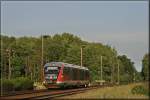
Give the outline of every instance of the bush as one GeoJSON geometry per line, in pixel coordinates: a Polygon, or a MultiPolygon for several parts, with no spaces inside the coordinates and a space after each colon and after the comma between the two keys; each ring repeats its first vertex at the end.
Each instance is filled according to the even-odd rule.
{"type": "Polygon", "coordinates": [[[24,77],[17,77],[19,78],[11,79],[12,80],[5,79],[1,79],[2,86],[1,84],[2,88],[2,90],[5,92],[13,91],[13,90],[17,91],[22,90],[29,90],[33,89],[33,81],[28,78],[24,77]]]}
{"type": "Polygon", "coordinates": [[[18,90],[16,91],[21,90],[28,90],[33,89],[33,81],[30,80],[30,79],[22,77],[19,77],[13,80],[15,90],[18,90]]]}
{"type": "Polygon", "coordinates": [[[148,89],[144,88],[145,87],[141,85],[137,85],[139,86],[134,86],[136,87],[132,88],[131,92],[134,94],[140,94],[147,95],[148,97],[149,93],[148,89]]]}
{"type": "Polygon", "coordinates": [[[14,89],[14,85],[12,81],[7,79],[1,79],[1,82],[0,89],[4,91],[3,92],[13,91],[14,89]]]}
{"type": "Polygon", "coordinates": [[[29,90],[33,89],[33,84],[35,83],[31,80],[27,78],[23,81],[23,82],[22,86],[23,84],[22,89],[25,90],[29,90]]]}

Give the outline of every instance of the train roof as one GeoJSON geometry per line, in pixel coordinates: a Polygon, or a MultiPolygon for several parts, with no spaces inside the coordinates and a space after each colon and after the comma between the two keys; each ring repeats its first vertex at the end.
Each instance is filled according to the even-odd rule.
{"type": "Polygon", "coordinates": [[[88,70],[88,68],[87,67],[83,67],[76,65],[62,62],[49,62],[51,63],[47,63],[43,66],[45,67],[51,65],[55,65],[60,66],[64,65],[65,67],[69,67],[81,69],[88,70]]]}

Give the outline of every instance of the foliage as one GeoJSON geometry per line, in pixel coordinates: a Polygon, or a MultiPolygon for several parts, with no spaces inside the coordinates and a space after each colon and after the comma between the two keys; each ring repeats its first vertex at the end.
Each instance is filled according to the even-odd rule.
{"type": "Polygon", "coordinates": [[[141,94],[149,96],[149,93],[148,88],[144,88],[144,86],[140,85],[136,85],[138,86],[133,87],[131,91],[133,94],[141,94]]]}
{"type": "Polygon", "coordinates": [[[133,64],[135,63],[131,62],[132,61],[128,58],[126,57],[128,56],[122,55],[122,56],[118,56],[118,58],[121,62],[120,67],[120,72],[121,76],[120,74],[121,78],[121,82],[125,83],[123,82],[129,83],[134,81],[135,75],[137,75],[137,72],[133,64]]]}
{"type": "Polygon", "coordinates": [[[14,84],[14,88],[16,91],[19,90],[29,90],[33,89],[33,81],[28,78],[20,77],[17,78],[13,80],[12,80],[14,84]]]}
{"type": "Polygon", "coordinates": [[[142,61],[142,75],[144,79],[145,80],[149,80],[149,54],[145,54],[142,61]]]}
{"type": "MultiPolygon", "coordinates": [[[[73,64],[80,65],[81,61],[80,57],[81,55],[80,50],[82,46],[83,50],[83,66],[88,67],[90,71],[91,79],[92,80],[100,80],[101,62],[101,57],[102,55],[103,79],[108,82],[113,81],[113,82],[117,82],[117,64],[119,59],[120,63],[120,75],[121,81],[132,82],[133,80],[133,72],[137,72],[136,71],[133,64],[130,59],[126,58],[128,57],[124,55],[122,56],[118,56],[116,49],[108,45],[104,45],[100,43],[92,43],[81,40],[80,38],[69,33],[64,33],[62,34],[55,34],[54,36],[44,35],[43,38],[43,53],[43,59],[44,65],[46,62],[57,61],[64,62],[73,64]]],[[[40,77],[41,63],[42,37],[22,37],[16,38],[14,37],[2,36],[1,41],[2,39],[2,52],[1,56],[2,62],[2,66],[0,66],[2,70],[2,74],[1,74],[3,78],[8,78],[9,68],[9,63],[8,59],[11,58],[11,69],[12,73],[11,78],[16,78],[22,76],[29,77],[31,80],[36,81],[40,81],[40,77]],[[10,48],[13,52],[12,51],[9,58],[9,53],[5,51],[10,48]]],[[[18,85],[19,87],[19,82],[18,85]]]]}
{"type": "Polygon", "coordinates": [[[135,82],[139,82],[143,81],[143,79],[141,73],[142,72],[137,72],[135,75],[135,82]]]}
{"type": "Polygon", "coordinates": [[[13,91],[14,89],[14,84],[12,80],[5,79],[1,79],[1,84],[0,89],[4,91],[3,92],[13,91]]]}
{"type": "Polygon", "coordinates": [[[22,90],[29,90],[33,89],[33,81],[26,77],[17,77],[19,78],[10,79],[12,80],[5,79],[1,79],[1,86],[3,87],[0,87],[4,92],[14,91],[15,89],[15,91],[22,90]]]}

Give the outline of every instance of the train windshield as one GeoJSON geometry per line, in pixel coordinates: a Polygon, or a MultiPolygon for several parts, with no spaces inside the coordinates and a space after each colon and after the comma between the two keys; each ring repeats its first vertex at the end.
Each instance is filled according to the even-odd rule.
{"type": "Polygon", "coordinates": [[[45,67],[44,73],[47,74],[58,74],[59,70],[59,68],[55,66],[47,66],[49,67],[45,67]]]}

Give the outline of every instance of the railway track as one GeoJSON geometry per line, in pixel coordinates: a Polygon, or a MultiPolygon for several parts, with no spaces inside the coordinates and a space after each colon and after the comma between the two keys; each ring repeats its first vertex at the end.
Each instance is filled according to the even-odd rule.
{"type": "Polygon", "coordinates": [[[0,99],[3,100],[9,100],[7,99],[11,100],[22,99],[22,100],[29,99],[37,99],[35,100],[44,99],[51,99],[63,96],[74,94],[84,92],[87,90],[95,89],[98,88],[103,87],[107,87],[105,86],[92,86],[94,87],[83,88],[71,89],[59,90],[55,90],[51,91],[53,90],[48,91],[50,90],[44,91],[34,92],[30,93],[32,92],[29,93],[19,94],[8,96],[2,96],[0,99]]]}
{"type": "Polygon", "coordinates": [[[31,99],[35,99],[39,100],[44,99],[53,99],[59,97],[68,95],[75,94],[79,93],[84,92],[87,90],[95,89],[98,87],[90,87],[88,88],[84,88],[76,89],[72,89],[63,91],[59,91],[54,93],[51,93],[51,95],[47,95],[39,96],[31,98],[31,99]]]}
{"type": "Polygon", "coordinates": [[[31,90],[19,91],[13,91],[5,93],[3,93],[3,96],[8,96],[19,95],[24,94],[37,93],[39,92],[50,91],[46,89],[42,89],[40,90],[31,90]]]}

